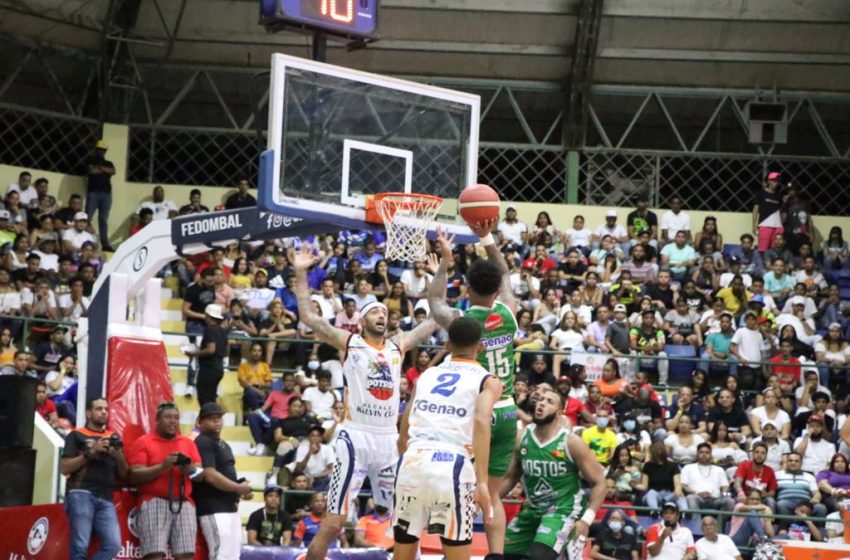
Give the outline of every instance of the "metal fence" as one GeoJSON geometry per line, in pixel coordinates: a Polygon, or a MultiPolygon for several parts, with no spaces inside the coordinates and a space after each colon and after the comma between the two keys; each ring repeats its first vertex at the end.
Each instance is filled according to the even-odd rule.
{"type": "Polygon", "coordinates": [[[96,120],[70,117],[66,115],[33,109],[0,104],[0,163],[18,166],[24,169],[34,169],[69,174],[81,174],[85,160],[92,155],[95,143],[100,138],[101,126],[96,120]]]}
{"type": "MultiPolygon", "coordinates": [[[[578,159],[578,202],[587,205],[633,206],[639,193],[648,194],[654,207],[667,207],[673,195],[684,197],[686,209],[718,211],[749,211],[754,196],[769,170],[782,172],[783,180],[796,183],[811,202],[813,213],[840,215],[850,212],[850,159],[837,158],[645,151],[607,148],[585,148],[578,159]]],[[[217,186],[231,186],[237,177],[244,175],[256,180],[258,156],[266,141],[253,130],[199,128],[131,126],[127,179],[136,182],[217,186]]],[[[0,104],[0,163],[31,169],[79,174],[102,127],[94,120],[0,104]]],[[[566,151],[558,146],[483,142],[479,145],[479,180],[495,187],[506,200],[549,203],[567,201],[568,172],[566,151]]],[[[440,149],[436,146],[430,165],[423,167],[431,172],[440,167],[440,149]]]]}
{"type": "Polygon", "coordinates": [[[690,154],[638,151],[619,149],[585,149],[580,160],[580,203],[592,205],[633,206],[639,194],[649,195],[653,207],[668,207],[672,196],[682,196],[688,209],[738,212],[751,210],[754,196],[771,170],[781,172],[784,181],[798,186],[811,203],[814,212],[820,214],[845,214],[850,208],[850,160],[783,156],[746,156],[731,154],[690,154]]]}

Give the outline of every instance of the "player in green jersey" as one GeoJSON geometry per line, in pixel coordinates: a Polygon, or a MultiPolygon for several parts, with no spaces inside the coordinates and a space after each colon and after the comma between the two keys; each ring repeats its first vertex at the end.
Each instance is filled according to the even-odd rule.
{"type": "Polygon", "coordinates": [[[565,405],[562,395],[551,389],[545,389],[538,396],[534,410],[533,423],[522,435],[500,493],[504,497],[521,480],[526,498],[519,513],[507,528],[504,555],[505,560],[533,559],[538,560],[554,560],[559,557],[565,546],[569,544],[568,558],[579,558],[588,534],[589,527],[603,503],[606,492],[606,483],[603,468],[589,447],[580,437],[572,434],[558,422],[565,405]],[[581,477],[590,484],[589,498],[582,489],[581,477]]]}
{"type": "MultiPolygon", "coordinates": [[[[505,512],[498,494],[510,462],[516,441],[517,409],[513,399],[515,370],[513,338],[517,327],[515,316],[517,304],[511,290],[507,263],[492,237],[498,221],[491,220],[470,226],[484,247],[488,258],[474,261],[467,271],[469,310],[464,314],[482,324],[482,349],[477,358],[484,368],[501,380],[504,386],[502,397],[494,406],[488,469],[490,494],[492,498],[493,513],[491,521],[484,524],[490,553],[484,560],[500,560],[503,554],[505,534],[505,512]]],[[[428,291],[428,298],[432,319],[446,328],[462,312],[446,304],[446,276],[448,263],[453,260],[452,241],[438,230],[437,241],[441,258],[428,291]]]]}

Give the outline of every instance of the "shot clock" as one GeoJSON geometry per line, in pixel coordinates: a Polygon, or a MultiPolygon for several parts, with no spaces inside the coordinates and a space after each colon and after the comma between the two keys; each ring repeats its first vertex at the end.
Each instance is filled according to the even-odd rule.
{"type": "Polygon", "coordinates": [[[347,37],[373,37],[377,32],[378,0],[261,0],[261,23],[266,26],[291,25],[347,37]]]}

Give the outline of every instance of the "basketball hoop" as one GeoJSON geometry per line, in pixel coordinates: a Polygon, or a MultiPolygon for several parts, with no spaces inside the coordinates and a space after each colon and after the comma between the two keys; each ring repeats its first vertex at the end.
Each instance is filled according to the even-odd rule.
{"type": "Polygon", "coordinates": [[[430,195],[409,193],[382,193],[374,195],[371,201],[378,216],[370,213],[367,202],[367,221],[383,222],[387,232],[387,239],[384,257],[389,260],[399,260],[410,262],[426,259],[426,232],[443,202],[442,198],[430,195]]]}

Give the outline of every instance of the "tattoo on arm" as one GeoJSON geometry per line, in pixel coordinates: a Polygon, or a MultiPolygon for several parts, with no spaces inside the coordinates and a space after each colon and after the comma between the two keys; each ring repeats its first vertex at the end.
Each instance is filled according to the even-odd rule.
{"type": "Polygon", "coordinates": [[[397,342],[403,354],[427,341],[431,334],[438,329],[439,326],[437,322],[430,318],[424,321],[418,326],[412,330],[401,334],[397,342]]]}
{"type": "Polygon", "coordinates": [[[517,309],[517,303],[512,291],[510,283],[510,276],[508,266],[502,253],[496,245],[488,245],[485,249],[488,259],[498,267],[502,276],[502,284],[500,289],[499,298],[502,303],[508,307],[511,311],[515,313],[517,309]]]}
{"type": "Polygon", "coordinates": [[[341,351],[345,351],[350,332],[333,327],[325,318],[319,316],[313,311],[311,303],[310,292],[305,271],[296,271],[295,292],[299,316],[304,324],[313,330],[316,338],[321,341],[331,345],[341,351]]]}
{"type": "Polygon", "coordinates": [[[428,302],[433,320],[441,326],[448,328],[449,325],[456,316],[455,311],[446,303],[447,263],[445,260],[441,260],[434,275],[433,281],[429,285],[427,289],[428,302]]]}

